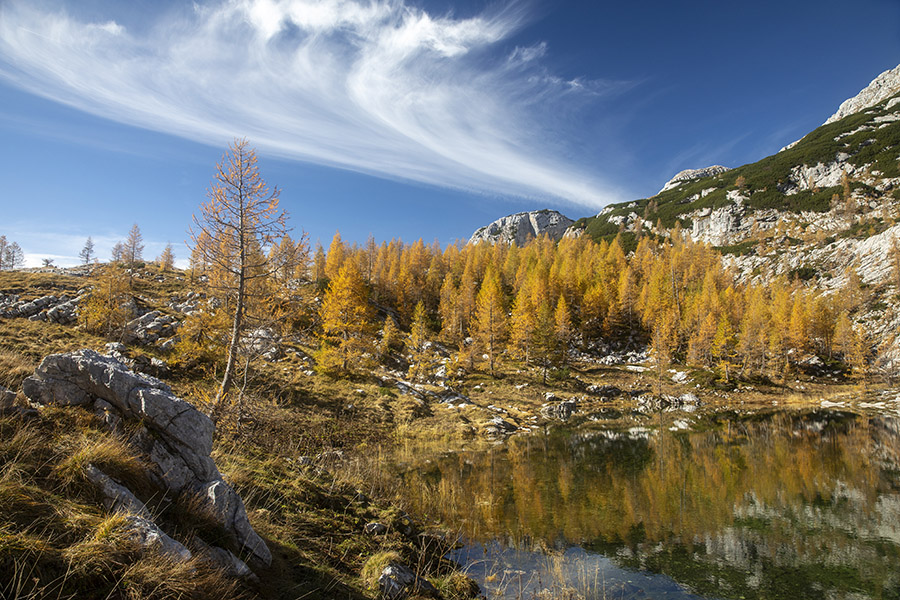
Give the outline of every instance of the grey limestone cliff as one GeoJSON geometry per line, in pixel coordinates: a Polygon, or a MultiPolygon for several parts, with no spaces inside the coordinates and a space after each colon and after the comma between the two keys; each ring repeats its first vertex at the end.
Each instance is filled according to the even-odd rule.
{"type": "Polygon", "coordinates": [[[533,238],[546,234],[553,240],[559,240],[574,221],[554,210],[545,209],[540,211],[523,212],[503,217],[486,226],[479,229],[471,236],[469,243],[475,244],[483,242],[492,243],[500,242],[522,246],[533,238]]]}

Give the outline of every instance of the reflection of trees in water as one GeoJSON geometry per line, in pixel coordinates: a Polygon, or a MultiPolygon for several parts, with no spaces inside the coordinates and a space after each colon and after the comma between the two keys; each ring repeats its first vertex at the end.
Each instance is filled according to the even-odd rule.
{"type": "Polygon", "coordinates": [[[848,412],[816,411],[803,413],[774,412],[743,417],[720,415],[702,419],[696,432],[670,433],[662,422],[656,431],[554,433],[545,437],[512,438],[505,447],[482,453],[457,453],[437,458],[427,476],[411,470],[405,474],[410,488],[420,490],[420,507],[438,513],[476,539],[534,539],[551,546],[563,539],[602,551],[635,568],[648,568],[695,581],[700,592],[707,581],[715,594],[731,588],[753,595],[776,592],[780,583],[820,580],[812,588],[875,592],[896,586],[900,572],[900,418],[859,416],[848,412]]]}

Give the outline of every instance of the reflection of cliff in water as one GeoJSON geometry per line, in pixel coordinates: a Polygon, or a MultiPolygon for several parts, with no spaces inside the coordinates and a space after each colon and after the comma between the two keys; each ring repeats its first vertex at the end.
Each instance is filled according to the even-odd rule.
{"type": "Polygon", "coordinates": [[[665,422],[649,430],[554,432],[548,436],[511,439],[507,445],[485,452],[461,452],[432,457],[427,469],[409,469],[404,475],[422,511],[437,513],[475,540],[532,541],[544,547],[576,545],[611,556],[624,566],[666,573],[700,593],[719,596],[774,597],[782,596],[815,597],[856,592],[867,598],[900,596],[900,418],[883,416],[869,417],[846,412],[816,411],[812,412],[773,412],[748,416],[720,413],[701,418],[693,432],[670,432],[665,422]]]}

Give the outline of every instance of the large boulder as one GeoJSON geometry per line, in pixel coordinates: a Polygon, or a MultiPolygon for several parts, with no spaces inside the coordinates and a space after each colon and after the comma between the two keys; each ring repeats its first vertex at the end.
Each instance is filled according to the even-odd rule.
{"type": "Polygon", "coordinates": [[[271,562],[271,552],[250,524],[241,498],[223,479],[210,455],[213,443],[214,425],[209,418],[183,399],[177,397],[167,385],[154,378],[132,372],[120,360],[87,349],[74,352],[47,356],[33,374],[23,383],[23,391],[30,400],[39,404],[86,405],[105,414],[115,412],[119,418],[141,423],[142,427],[134,442],[148,454],[162,484],[172,492],[188,491],[206,499],[219,517],[221,526],[232,535],[237,549],[248,556],[251,564],[267,567],[271,562]]]}

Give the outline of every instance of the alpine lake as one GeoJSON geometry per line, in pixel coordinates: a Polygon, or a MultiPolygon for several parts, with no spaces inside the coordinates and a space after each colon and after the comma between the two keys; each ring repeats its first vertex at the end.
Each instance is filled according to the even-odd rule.
{"type": "Polygon", "coordinates": [[[460,533],[461,545],[450,554],[481,587],[487,598],[635,599],[652,598],[793,599],[900,598],[900,392],[884,391],[837,401],[785,407],[776,400],[753,407],[701,407],[688,412],[665,409],[642,415],[637,427],[626,408],[612,408],[580,419],[495,442],[452,449],[409,447],[392,460],[413,509],[460,533]]]}

